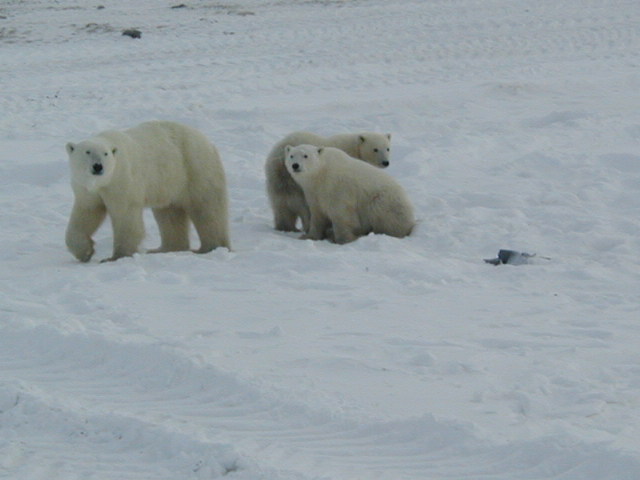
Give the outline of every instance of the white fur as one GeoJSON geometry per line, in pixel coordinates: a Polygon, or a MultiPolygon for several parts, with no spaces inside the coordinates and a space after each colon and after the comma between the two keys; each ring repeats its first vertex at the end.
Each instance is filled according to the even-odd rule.
{"type": "Polygon", "coordinates": [[[228,221],[228,199],[224,169],[216,149],[203,134],[193,128],[173,122],[151,121],[123,131],[106,131],[79,143],[68,143],[66,147],[70,162],[71,182],[75,199],[66,234],[66,246],[78,260],[85,262],[90,260],[94,252],[94,243],[91,237],[108,214],[111,220],[114,235],[112,260],[133,255],[137,250],[144,236],[143,208],[151,207],[160,230],[161,245],[157,252],[189,250],[189,219],[193,222],[201,242],[198,253],[205,253],[217,247],[230,247],[228,221]]]}
{"type": "Polygon", "coordinates": [[[334,241],[341,244],[350,242],[371,232],[389,235],[400,238],[410,234],[415,224],[413,209],[403,189],[390,175],[368,164],[349,157],[344,151],[330,147],[317,147],[310,145],[302,145],[297,147],[285,146],[285,165],[294,180],[301,186],[310,208],[310,229],[302,238],[318,240],[332,236],[334,241]]]}
{"type": "Polygon", "coordinates": [[[274,225],[277,230],[286,231],[297,231],[297,218],[301,219],[304,232],[308,231],[309,225],[309,208],[300,187],[293,181],[284,164],[284,149],[286,145],[295,145],[308,144],[320,147],[324,146],[337,148],[342,150],[350,156],[364,161],[370,164],[384,169],[389,165],[390,145],[391,135],[368,132],[352,134],[343,134],[327,137],[323,137],[307,132],[294,132],[276,144],[272,149],[266,161],[265,168],[267,184],[267,191],[274,216],[274,225]]]}

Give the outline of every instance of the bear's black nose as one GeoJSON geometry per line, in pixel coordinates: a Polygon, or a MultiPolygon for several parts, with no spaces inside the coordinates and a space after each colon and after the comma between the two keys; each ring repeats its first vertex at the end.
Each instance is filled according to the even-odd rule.
{"type": "Polygon", "coordinates": [[[92,167],[92,173],[95,175],[101,175],[103,172],[103,165],[100,163],[94,163],[92,167]]]}
{"type": "Polygon", "coordinates": [[[390,163],[390,162],[386,160],[382,162],[382,166],[384,167],[388,167],[390,163]]]}
{"type": "Polygon", "coordinates": [[[292,169],[295,171],[299,171],[300,167],[301,166],[297,163],[293,163],[295,164],[292,164],[292,169]]]}

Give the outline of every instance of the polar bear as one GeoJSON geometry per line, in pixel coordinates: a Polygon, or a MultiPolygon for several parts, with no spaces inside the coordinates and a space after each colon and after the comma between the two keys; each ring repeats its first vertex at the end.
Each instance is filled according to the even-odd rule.
{"type": "Polygon", "coordinates": [[[319,147],[308,145],[295,146],[285,146],[285,165],[292,177],[302,188],[310,209],[310,229],[302,238],[317,240],[333,236],[332,240],[340,244],[351,242],[371,232],[384,234],[401,238],[410,234],[415,224],[413,209],[402,187],[388,174],[368,164],[350,157],[344,151],[330,147],[319,147]]]}
{"type": "Polygon", "coordinates": [[[66,148],[69,157],[72,187],[75,199],[66,233],[66,244],[70,252],[81,262],[88,262],[94,253],[94,243],[91,237],[109,214],[113,231],[113,254],[107,261],[135,254],[144,236],[143,208],[151,207],[159,228],[162,246],[152,252],[189,250],[189,219],[193,223],[200,239],[200,248],[195,252],[206,253],[217,247],[230,248],[228,221],[228,198],[225,173],[216,149],[201,132],[185,125],[164,121],[150,121],[124,131],[106,131],[79,143],[67,143],[66,148]]]}
{"type": "Polygon", "coordinates": [[[274,225],[276,230],[285,231],[298,231],[296,224],[299,216],[301,220],[303,229],[307,233],[309,226],[309,208],[299,185],[292,179],[285,166],[284,159],[284,149],[286,145],[294,146],[304,144],[308,144],[320,147],[328,146],[341,149],[354,158],[359,159],[380,168],[385,168],[389,166],[390,145],[391,135],[368,132],[352,134],[341,134],[328,137],[324,137],[307,132],[294,132],[287,136],[273,147],[266,160],[265,169],[268,196],[274,215],[274,225]]]}

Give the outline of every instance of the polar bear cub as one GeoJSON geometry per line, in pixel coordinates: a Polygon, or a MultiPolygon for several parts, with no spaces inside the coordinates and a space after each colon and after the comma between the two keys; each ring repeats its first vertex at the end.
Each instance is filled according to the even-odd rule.
{"type": "Polygon", "coordinates": [[[310,208],[310,225],[308,233],[301,237],[316,240],[326,238],[332,229],[334,242],[341,244],[351,242],[371,232],[390,235],[396,237],[404,237],[410,234],[415,224],[413,209],[402,187],[388,174],[368,164],[349,157],[344,151],[335,148],[302,145],[294,147],[285,146],[285,165],[294,180],[301,186],[310,208]]]}
{"type": "Polygon", "coordinates": [[[294,146],[304,144],[308,144],[320,147],[334,147],[345,151],[348,155],[380,168],[385,168],[389,166],[390,145],[391,135],[368,132],[352,134],[341,134],[328,137],[324,137],[307,132],[295,132],[290,134],[274,146],[268,156],[265,165],[268,197],[273,211],[275,229],[282,231],[298,231],[296,224],[300,217],[303,229],[306,233],[309,228],[309,208],[300,187],[292,178],[285,166],[284,157],[284,148],[288,145],[294,146]]]}
{"type": "Polygon", "coordinates": [[[225,173],[217,150],[202,133],[186,125],[163,121],[150,121],[124,131],[106,131],[79,143],[67,143],[66,148],[69,157],[74,203],[66,232],[66,246],[79,261],[88,262],[94,254],[94,243],[91,237],[109,215],[113,231],[113,255],[106,260],[114,260],[135,254],[144,236],[143,209],[151,206],[160,231],[161,245],[155,252],[189,250],[189,221],[193,223],[200,239],[199,253],[208,252],[217,247],[230,247],[228,220],[228,198],[225,173]]]}

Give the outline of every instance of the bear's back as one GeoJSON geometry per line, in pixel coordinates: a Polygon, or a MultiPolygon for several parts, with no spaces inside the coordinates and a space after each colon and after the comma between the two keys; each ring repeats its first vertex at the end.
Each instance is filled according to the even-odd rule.
{"type": "Polygon", "coordinates": [[[331,176],[345,176],[357,182],[361,182],[367,179],[378,182],[388,179],[393,180],[387,173],[372,165],[357,159],[350,156],[340,149],[331,147],[324,147],[319,155],[321,161],[331,176]]]}

